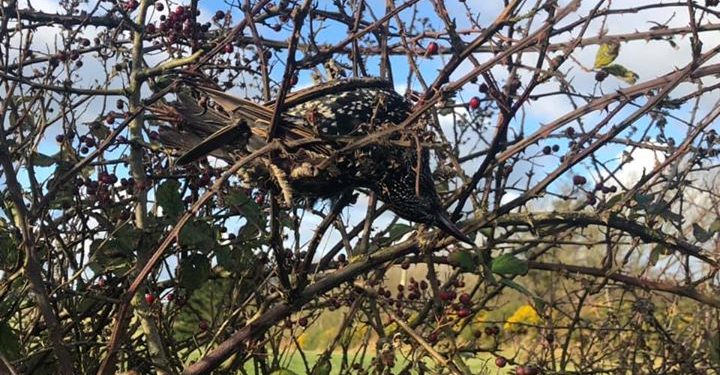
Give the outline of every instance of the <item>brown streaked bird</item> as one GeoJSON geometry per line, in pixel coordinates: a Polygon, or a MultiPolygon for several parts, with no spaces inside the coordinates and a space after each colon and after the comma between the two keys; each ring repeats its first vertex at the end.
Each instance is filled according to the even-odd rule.
{"type": "MultiPolygon", "coordinates": [[[[290,94],[285,101],[274,137],[286,143],[308,139],[320,140],[308,146],[278,153],[270,160],[266,158],[257,164],[264,169],[277,188],[291,189],[293,196],[316,198],[330,198],[350,189],[361,188],[371,189],[399,216],[408,220],[437,227],[458,239],[469,244],[474,244],[450,219],[438,196],[429,165],[429,152],[426,147],[419,150],[416,143],[431,140],[431,134],[423,129],[427,118],[422,117],[405,132],[399,132],[359,148],[342,151],[344,147],[377,131],[402,123],[410,114],[411,104],[394,90],[388,81],[367,78],[341,80],[319,85],[290,94]]],[[[177,92],[177,101],[169,104],[161,104],[151,108],[159,118],[175,126],[161,126],[159,139],[167,147],[178,150],[182,155],[177,160],[177,164],[186,164],[209,155],[229,160],[252,152],[265,145],[274,109],[274,102],[260,104],[230,95],[222,91],[191,82],[177,92]]]]}

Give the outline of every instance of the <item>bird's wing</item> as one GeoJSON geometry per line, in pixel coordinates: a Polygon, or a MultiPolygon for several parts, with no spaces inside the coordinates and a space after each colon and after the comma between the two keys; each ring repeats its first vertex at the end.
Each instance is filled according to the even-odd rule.
{"type": "MultiPolygon", "coordinates": [[[[289,95],[283,105],[283,111],[275,136],[288,142],[317,138],[328,139],[352,136],[360,124],[375,122],[400,122],[405,118],[410,107],[406,101],[393,90],[390,83],[379,79],[367,78],[335,81],[300,90],[289,95]],[[379,114],[384,118],[375,119],[379,114]]],[[[165,113],[172,112],[172,116],[158,116],[170,122],[179,123],[180,130],[194,134],[203,140],[188,150],[177,162],[181,164],[191,162],[216,150],[243,147],[253,150],[265,144],[275,108],[275,102],[259,104],[247,99],[237,97],[202,83],[186,81],[185,89],[178,93],[178,101],[169,105],[160,106],[165,113]],[[200,102],[203,97],[208,98],[221,107],[221,110],[200,102]]],[[[314,144],[307,149],[322,154],[331,154],[332,148],[327,145],[314,144]]],[[[154,106],[153,111],[158,112],[154,106]]]]}

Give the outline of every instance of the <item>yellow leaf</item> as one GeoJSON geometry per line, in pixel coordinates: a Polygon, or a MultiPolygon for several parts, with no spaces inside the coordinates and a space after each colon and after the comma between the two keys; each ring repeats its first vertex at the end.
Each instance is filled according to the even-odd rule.
{"type": "Polygon", "coordinates": [[[618,56],[620,48],[620,44],[615,41],[601,44],[596,56],[595,60],[594,69],[600,69],[605,67],[611,64],[618,56]]]}
{"type": "Polygon", "coordinates": [[[612,75],[630,84],[635,84],[639,76],[634,72],[628,69],[621,65],[617,64],[612,64],[602,69],[612,75]]]}

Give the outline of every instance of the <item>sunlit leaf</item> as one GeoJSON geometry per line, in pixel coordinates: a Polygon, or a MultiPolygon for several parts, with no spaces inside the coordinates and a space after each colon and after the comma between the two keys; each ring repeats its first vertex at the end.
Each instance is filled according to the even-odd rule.
{"type": "Polygon", "coordinates": [[[467,250],[461,250],[452,252],[448,256],[448,264],[458,267],[462,270],[467,272],[471,272],[476,269],[477,265],[471,252],[467,250]]]}
{"type": "Polygon", "coordinates": [[[398,223],[396,223],[389,229],[388,234],[389,232],[390,241],[394,241],[398,240],[404,236],[406,234],[413,230],[413,227],[409,225],[398,223]]]}
{"type": "Polygon", "coordinates": [[[525,275],[528,271],[528,266],[527,262],[518,258],[511,254],[504,254],[499,256],[492,260],[491,267],[492,272],[499,274],[508,275],[525,275]]]}
{"type": "Polygon", "coordinates": [[[605,43],[601,44],[595,58],[594,69],[600,69],[605,67],[611,64],[618,56],[620,48],[620,43],[612,41],[605,43]]]}
{"type": "Polygon", "coordinates": [[[639,76],[634,72],[628,69],[621,65],[617,64],[613,64],[608,66],[602,69],[610,74],[624,81],[629,84],[635,84],[639,76]]]}

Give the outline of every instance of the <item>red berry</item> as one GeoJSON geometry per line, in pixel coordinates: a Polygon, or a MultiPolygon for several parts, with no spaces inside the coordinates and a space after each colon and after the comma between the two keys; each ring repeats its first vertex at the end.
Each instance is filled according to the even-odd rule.
{"type": "Polygon", "coordinates": [[[172,301],[173,301],[175,297],[174,294],[175,293],[169,293],[168,295],[167,293],[166,299],[171,302],[172,301]]]}
{"type": "Polygon", "coordinates": [[[64,135],[62,134],[60,134],[55,137],[55,138],[58,143],[62,143],[64,140],[64,135]]]}
{"type": "Polygon", "coordinates": [[[255,198],[255,202],[259,205],[260,205],[264,204],[265,196],[262,194],[258,194],[255,198]]]}
{"type": "Polygon", "coordinates": [[[145,301],[149,304],[153,304],[155,300],[155,296],[153,294],[149,293],[148,293],[146,294],[145,295],[145,301]]]}
{"type": "Polygon", "coordinates": [[[544,146],[542,153],[545,155],[550,155],[552,152],[552,148],[549,146],[544,146]]]}
{"type": "Polygon", "coordinates": [[[131,0],[127,2],[125,7],[127,11],[131,11],[135,10],[138,6],[138,2],[135,0],[131,0]]]}
{"type": "Polygon", "coordinates": [[[164,4],[161,2],[159,1],[155,3],[155,9],[158,11],[163,11],[164,9],[164,4]]]}
{"type": "Polygon", "coordinates": [[[208,328],[208,324],[207,322],[203,320],[198,323],[198,328],[202,331],[206,331],[208,328]]]}
{"type": "Polygon", "coordinates": [[[471,304],[471,297],[468,293],[464,293],[459,296],[459,300],[462,304],[467,306],[471,304]]]}
{"type": "Polygon", "coordinates": [[[507,359],[501,356],[498,356],[495,361],[495,363],[497,367],[502,368],[506,366],[507,364],[507,359]]]}
{"type": "Polygon", "coordinates": [[[458,310],[457,314],[459,318],[465,318],[471,315],[471,313],[472,313],[470,309],[466,307],[462,307],[458,310]]]}
{"type": "Polygon", "coordinates": [[[476,96],[475,96],[471,98],[469,102],[469,107],[474,110],[475,109],[477,109],[480,105],[480,98],[479,98],[476,96]]]}
{"type": "Polygon", "coordinates": [[[308,323],[308,318],[306,317],[302,317],[298,319],[298,324],[302,327],[306,327],[308,323]]]}
{"type": "Polygon", "coordinates": [[[587,179],[583,176],[577,175],[573,177],[573,184],[578,186],[583,185],[587,182],[587,179]]]}
{"type": "Polygon", "coordinates": [[[437,53],[438,49],[438,44],[434,42],[432,42],[428,44],[426,51],[427,55],[433,55],[437,53]]]}
{"type": "Polygon", "coordinates": [[[452,294],[449,292],[444,290],[439,292],[439,298],[443,301],[448,301],[452,299],[452,294]]]}
{"type": "Polygon", "coordinates": [[[180,5],[178,5],[175,10],[174,13],[175,15],[180,16],[184,14],[185,10],[184,6],[180,5]]]}
{"type": "Polygon", "coordinates": [[[149,23],[151,24],[146,25],[146,32],[152,34],[156,32],[156,27],[154,23],[149,23]]]}
{"type": "Polygon", "coordinates": [[[224,52],[227,53],[232,53],[234,49],[232,45],[228,43],[224,47],[224,52]]]}

